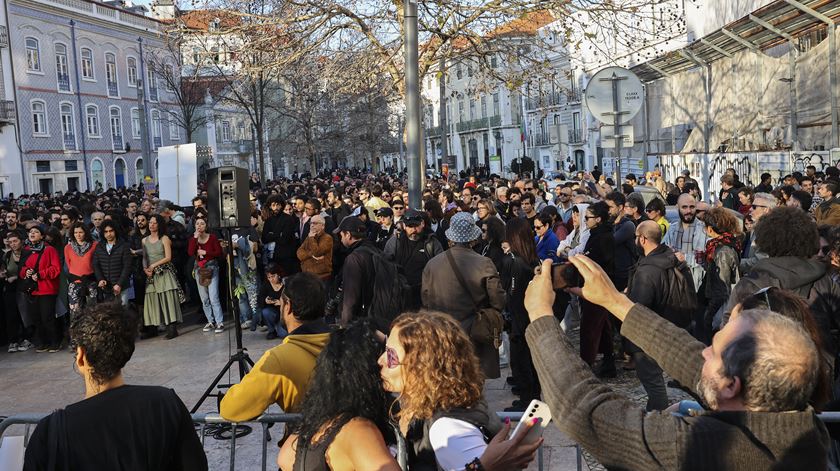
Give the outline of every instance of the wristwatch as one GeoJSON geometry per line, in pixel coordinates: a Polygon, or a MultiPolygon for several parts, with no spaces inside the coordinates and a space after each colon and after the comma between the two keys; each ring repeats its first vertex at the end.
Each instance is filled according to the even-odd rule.
{"type": "Polygon", "coordinates": [[[465,467],[465,471],[483,471],[484,469],[479,457],[476,457],[472,462],[468,463],[465,467]]]}

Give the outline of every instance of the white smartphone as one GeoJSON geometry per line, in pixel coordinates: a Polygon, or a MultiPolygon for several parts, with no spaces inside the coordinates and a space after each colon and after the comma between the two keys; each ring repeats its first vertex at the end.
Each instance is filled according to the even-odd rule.
{"type": "Polygon", "coordinates": [[[521,419],[518,423],[511,437],[515,436],[521,429],[525,427],[527,423],[535,418],[539,419],[537,424],[533,426],[523,440],[523,443],[533,443],[539,440],[551,420],[551,413],[548,405],[541,401],[534,399],[527,407],[521,419]]]}

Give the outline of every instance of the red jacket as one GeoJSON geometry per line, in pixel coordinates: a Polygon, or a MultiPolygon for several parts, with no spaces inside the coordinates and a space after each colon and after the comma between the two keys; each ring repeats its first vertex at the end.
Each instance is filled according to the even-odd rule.
{"type": "MultiPolygon", "coordinates": [[[[59,287],[60,263],[58,253],[55,248],[45,243],[39,266],[36,271],[38,275],[37,286],[37,290],[32,293],[34,295],[57,295],[59,291],[59,287]]],[[[25,278],[27,269],[35,269],[35,265],[38,258],[38,253],[31,252],[20,270],[19,276],[21,279],[25,278]]]]}
{"type": "Polygon", "coordinates": [[[221,258],[222,254],[222,249],[218,238],[213,234],[209,234],[209,240],[204,244],[199,244],[195,237],[190,237],[188,241],[188,255],[191,257],[196,257],[196,263],[200,267],[204,267],[209,262],[221,258]],[[202,259],[198,259],[196,256],[197,250],[200,248],[206,251],[206,255],[202,259]]]}

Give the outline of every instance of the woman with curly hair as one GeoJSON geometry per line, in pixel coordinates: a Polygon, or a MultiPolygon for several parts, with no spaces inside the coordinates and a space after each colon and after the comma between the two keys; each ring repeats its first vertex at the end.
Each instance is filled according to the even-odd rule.
{"type": "Polygon", "coordinates": [[[706,287],[704,292],[707,302],[702,321],[698,318],[695,324],[695,337],[709,345],[713,335],[713,321],[718,312],[726,303],[730,295],[732,285],[735,280],[740,261],[741,246],[738,219],[725,208],[719,207],[707,211],[705,217],[706,232],[708,237],[703,264],[705,271],[705,277],[702,285],[706,287]]]}
{"type": "Polygon", "coordinates": [[[482,395],[484,380],[472,343],[458,323],[450,315],[428,310],[416,312],[403,314],[394,320],[385,350],[379,360],[384,390],[398,394],[399,410],[395,416],[401,433],[406,439],[408,451],[408,466],[410,470],[464,469],[507,470],[527,467],[542,439],[530,445],[518,445],[517,437],[504,442],[510,424],[502,427],[497,416],[490,411],[482,395]]]}
{"type": "Polygon", "coordinates": [[[393,401],[383,388],[377,361],[384,347],[367,321],[359,321],[344,329],[333,332],[327,345],[319,355],[313,375],[300,409],[302,420],[294,426],[278,455],[278,466],[285,471],[360,470],[399,471],[399,467],[387,447],[396,443],[394,431],[388,420],[388,409],[393,401]]]}
{"type": "Polygon", "coordinates": [[[64,258],[68,268],[68,277],[70,281],[68,295],[70,312],[73,317],[77,316],[89,302],[95,302],[97,296],[93,264],[93,258],[98,242],[93,240],[91,233],[87,226],[81,222],[75,222],[71,227],[71,237],[68,243],[63,248],[64,258]]]}
{"type": "Polygon", "coordinates": [[[180,305],[183,294],[182,289],[178,283],[172,263],[172,243],[166,233],[166,222],[160,215],[151,215],[148,219],[148,225],[149,235],[142,240],[144,273],[147,277],[145,294],[143,320],[144,331],[140,338],[149,338],[157,335],[157,327],[161,324],[166,325],[166,338],[171,339],[178,336],[176,323],[182,321],[182,315],[180,305]]]}

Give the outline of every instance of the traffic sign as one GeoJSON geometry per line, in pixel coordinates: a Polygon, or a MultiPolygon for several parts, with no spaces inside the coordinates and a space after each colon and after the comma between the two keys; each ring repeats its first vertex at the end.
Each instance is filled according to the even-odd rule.
{"type": "Polygon", "coordinates": [[[617,140],[621,139],[621,147],[632,147],[634,140],[634,131],[632,125],[620,125],[618,133],[615,132],[615,126],[609,125],[602,125],[600,131],[602,148],[617,148],[618,144],[617,140]]]}
{"type": "Polygon", "coordinates": [[[603,123],[613,125],[617,119],[620,124],[628,123],[641,109],[643,105],[644,95],[643,85],[637,76],[631,71],[621,67],[607,67],[597,72],[590,80],[585,91],[585,105],[593,116],[603,123]],[[617,100],[613,94],[617,90],[617,100]]]}

